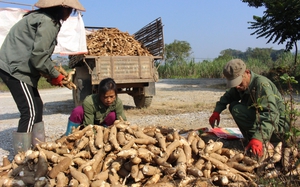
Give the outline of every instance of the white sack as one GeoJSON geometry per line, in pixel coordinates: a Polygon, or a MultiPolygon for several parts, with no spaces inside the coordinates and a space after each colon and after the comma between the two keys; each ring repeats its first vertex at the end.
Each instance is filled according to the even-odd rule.
{"type": "Polygon", "coordinates": [[[20,20],[27,11],[25,10],[20,9],[16,8],[0,8],[0,42],[0,46],[2,46],[2,44],[11,27],[18,21],[20,20]]]}

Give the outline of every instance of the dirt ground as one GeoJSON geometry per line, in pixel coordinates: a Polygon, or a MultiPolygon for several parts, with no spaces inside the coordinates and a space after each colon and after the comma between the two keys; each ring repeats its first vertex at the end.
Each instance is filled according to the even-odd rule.
{"type": "MultiPolygon", "coordinates": [[[[123,102],[127,119],[132,124],[137,124],[141,126],[164,126],[176,129],[194,129],[210,127],[208,120],[214,107],[215,103],[225,91],[225,79],[187,79],[183,80],[169,79],[163,79],[156,83],[156,94],[153,98],[151,106],[145,109],[139,109],[135,108],[134,102],[131,96],[124,94],[119,95],[123,102]]],[[[44,118],[46,133],[46,140],[51,142],[55,140],[65,133],[69,115],[74,107],[72,96],[72,91],[65,88],[54,88],[56,89],[39,90],[44,104],[44,118]]],[[[4,92],[0,94],[0,146],[0,158],[7,154],[11,159],[13,154],[12,141],[12,132],[16,130],[19,118],[19,113],[15,104],[9,92],[4,92]]],[[[224,111],[221,116],[221,121],[220,126],[225,127],[236,127],[228,111],[224,111]]]]}

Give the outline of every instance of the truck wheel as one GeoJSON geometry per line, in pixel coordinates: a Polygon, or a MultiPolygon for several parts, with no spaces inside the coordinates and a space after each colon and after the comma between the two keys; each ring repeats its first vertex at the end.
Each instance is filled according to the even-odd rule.
{"type": "Polygon", "coordinates": [[[73,77],[73,81],[74,83],[77,87],[77,89],[73,90],[73,99],[75,106],[83,105],[82,104],[82,103],[86,96],[92,94],[92,88],[90,77],[86,69],[87,68],[77,67],[75,73],[73,77]]]}
{"type": "Polygon", "coordinates": [[[81,102],[77,96],[78,95],[77,90],[73,90],[72,92],[73,96],[73,100],[75,107],[81,105],[82,105],[82,100],[81,102]]]}
{"type": "Polygon", "coordinates": [[[152,101],[153,96],[149,96],[140,95],[132,97],[134,98],[134,102],[137,108],[146,108],[150,106],[152,101]]]}
{"type": "MultiPolygon", "coordinates": [[[[78,79],[76,76],[76,72],[73,80],[74,83],[77,87],[77,89],[73,89],[72,92],[73,96],[73,100],[75,107],[81,105],[82,105],[82,101],[80,99],[80,94],[81,90],[80,92],[80,86],[78,89],[78,86],[80,83],[78,83],[78,79]]],[[[79,81],[80,82],[80,79],[79,81]]]]}

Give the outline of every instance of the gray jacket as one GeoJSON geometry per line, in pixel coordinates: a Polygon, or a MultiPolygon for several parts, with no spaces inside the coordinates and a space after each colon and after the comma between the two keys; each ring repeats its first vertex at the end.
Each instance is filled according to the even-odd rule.
{"type": "Polygon", "coordinates": [[[51,17],[44,13],[33,12],[28,15],[24,17],[12,27],[2,45],[0,51],[0,68],[15,78],[24,82],[36,88],[40,77],[40,73],[48,75],[52,78],[58,77],[59,73],[54,67],[55,65],[51,59],[51,56],[57,43],[56,39],[61,26],[61,24],[54,24],[51,17]]]}

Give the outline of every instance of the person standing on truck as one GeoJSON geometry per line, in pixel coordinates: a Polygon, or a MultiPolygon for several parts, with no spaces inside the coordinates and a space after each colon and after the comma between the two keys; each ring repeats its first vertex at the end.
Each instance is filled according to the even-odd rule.
{"type": "Polygon", "coordinates": [[[214,111],[209,120],[210,125],[214,128],[216,121],[219,125],[220,119],[220,113],[225,110],[227,105],[229,105],[229,110],[232,115],[234,120],[244,136],[245,140],[250,141],[246,147],[246,150],[252,150],[252,153],[260,157],[263,156],[263,143],[268,146],[267,142],[279,142],[282,134],[288,130],[289,123],[285,114],[285,107],[283,99],[275,84],[266,77],[256,74],[248,69],[246,69],[246,65],[241,59],[233,59],[226,64],[223,70],[223,73],[227,80],[227,87],[229,88],[216,104],[214,111]]]}
{"type": "Polygon", "coordinates": [[[15,154],[20,151],[25,151],[36,145],[40,141],[45,141],[45,136],[44,123],[42,118],[43,112],[43,103],[37,88],[41,74],[51,77],[50,84],[56,86],[62,86],[63,75],[58,72],[55,68],[51,56],[57,43],[57,36],[64,20],[65,22],[72,12],[81,11],[85,11],[85,9],[78,0],[67,1],[65,0],[39,0],[35,5],[38,9],[30,11],[24,15],[22,19],[15,24],[10,30],[4,41],[0,50],[0,76],[9,89],[12,95],[20,113],[20,118],[16,132],[13,132],[13,145],[15,154]]]}
{"type": "Polygon", "coordinates": [[[121,118],[126,121],[126,116],[125,116],[123,104],[121,100],[117,95],[117,87],[115,81],[111,78],[104,78],[99,84],[98,89],[98,93],[87,96],[83,101],[82,106],[78,106],[74,108],[69,118],[67,128],[65,135],[69,135],[72,131],[72,127],[76,128],[82,124],[86,126],[90,124],[94,125],[99,125],[107,127],[113,125],[114,121],[121,118]]]}

